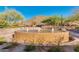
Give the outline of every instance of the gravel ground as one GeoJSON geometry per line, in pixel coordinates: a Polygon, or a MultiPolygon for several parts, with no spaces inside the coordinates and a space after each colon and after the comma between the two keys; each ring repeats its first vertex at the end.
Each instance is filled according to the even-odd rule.
{"type": "MultiPolygon", "coordinates": [[[[79,38],[78,34],[79,36],[78,32],[77,34],[72,32],[72,33],[69,34],[76,40],[66,43],[62,44],[63,46],[64,44],[64,50],[67,52],[74,52],[73,47],[73,45],[79,44],[79,38]]],[[[1,49],[9,45],[11,44],[4,43],[3,45],[0,45],[0,52],[22,52],[24,50],[25,46],[26,45],[19,45],[11,49],[1,49]]],[[[7,42],[11,42],[12,36],[14,33],[15,29],[0,29],[0,36],[4,36],[7,42]]],[[[36,51],[41,50],[42,53],[42,50],[44,53],[44,50],[40,49],[42,48],[38,49],[36,49],[36,51]]],[[[46,49],[48,49],[47,47],[46,49]]]]}
{"type": "Polygon", "coordinates": [[[12,52],[23,52],[25,47],[25,45],[20,45],[16,46],[15,48],[13,48],[12,52]]]}

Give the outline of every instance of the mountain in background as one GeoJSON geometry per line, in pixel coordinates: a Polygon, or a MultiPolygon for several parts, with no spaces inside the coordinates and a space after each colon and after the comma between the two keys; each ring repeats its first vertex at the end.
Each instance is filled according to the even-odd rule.
{"type": "Polygon", "coordinates": [[[32,19],[26,21],[25,23],[26,25],[30,25],[37,24],[35,25],[41,24],[41,22],[47,18],[49,17],[46,16],[35,16],[37,17],[33,17],[32,19]]]}

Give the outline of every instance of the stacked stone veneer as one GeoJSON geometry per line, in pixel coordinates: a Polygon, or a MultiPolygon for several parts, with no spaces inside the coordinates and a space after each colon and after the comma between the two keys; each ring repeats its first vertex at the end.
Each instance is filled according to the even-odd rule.
{"type": "Polygon", "coordinates": [[[39,32],[26,32],[20,31],[16,31],[14,35],[13,43],[14,42],[20,43],[31,44],[39,45],[50,44],[48,45],[53,44],[57,44],[58,42],[65,43],[63,42],[68,42],[69,40],[69,32],[53,32],[49,33],[51,32],[45,33],[41,32],[43,33],[39,32]]]}

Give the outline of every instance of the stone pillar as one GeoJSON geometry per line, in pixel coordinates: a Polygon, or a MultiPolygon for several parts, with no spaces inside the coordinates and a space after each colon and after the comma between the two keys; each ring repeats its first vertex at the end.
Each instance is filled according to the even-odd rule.
{"type": "Polygon", "coordinates": [[[54,28],[52,28],[52,32],[54,32],[54,28]]]}
{"type": "Polygon", "coordinates": [[[28,33],[28,28],[26,29],[27,31],[28,33]]]}
{"type": "Polygon", "coordinates": [[[38,32],[40,32],[41,28],[38,28],[38,32]]]}

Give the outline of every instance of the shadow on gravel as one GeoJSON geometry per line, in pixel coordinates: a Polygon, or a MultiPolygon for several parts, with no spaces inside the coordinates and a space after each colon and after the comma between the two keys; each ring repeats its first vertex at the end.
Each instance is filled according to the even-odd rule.
{"type": "MultiPolygon", "coordinates": [[[[75,51],[77,52],[79,52],[79,45],[75,45],[75,46],[72,45],[72,46],[71,45],[56,46],[56,45],[53,45],[53,46],[34,46],[34,45],[25,45],[25,44],[12,43],[11,42],[6,44],[11,44],[2,48],[2,50],[8,49],[9,50],[8,52],[18,52],[18,51],[14,50],[15,49],[15,47],[18,47],[18,45],[21,45],[20,47],[25,46],[21,52],[75,52],[75,51]],[[14,51],[12,51],[13,49],[14,51]],[[77,50],[77,51],[76,51],[77,50]]],[[[7,42],[2,42],[2,43],[0,43],[0,46],[7,42]]],[[[18,50],[19,50],[19,47],[18,50]]],[[[6,52],[7,52],[7,51],[6,52]]]]}

